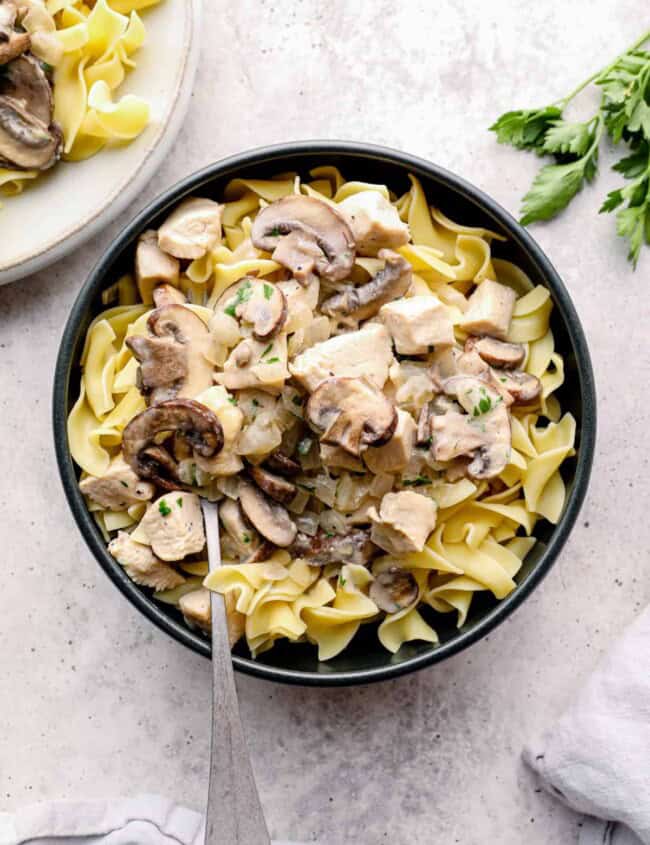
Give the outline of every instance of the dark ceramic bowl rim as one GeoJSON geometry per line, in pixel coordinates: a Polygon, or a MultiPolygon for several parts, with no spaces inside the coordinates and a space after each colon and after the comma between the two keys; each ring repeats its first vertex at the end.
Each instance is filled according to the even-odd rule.
{"type": "Polygon", "coordinates": [[[485,193],[460,177],[423,159],[397,150],[364,143],[340,141],[301,141],[258,148],[222,159],[184,178],[155,198],[119,234],[98,261],[78,294],[65,327],[56,364],[53,398],[53,422],[56,456],[65,493],[77,524],[87,544],[104,571],[135,607],[160,628],[177,640],[203,656],[210,657],[210,643],[174,619],[135,585],[108,553],[77,486],[77,477],[68,446],[66,424],[69,380],[77,331],[107,272],[126,244],[148,226],[148,222],[184,195],[208,181],[231,171],[244,172],[246,167],[257,164],[279,162],[287,155],[342,154],[392,162],[414,172],[422,172],[475,203],[499,222],[511,238],[536,266],[551,291],[575,351],[582,409],[581,439],[574,481],[564,512],[539,560],[524,582],[486,614],[473,628],[430,650],[396,664],[355,671],[337,671],[321,674],[262,664],[244,656],[232,655],[235,668],[247,674],[277,682],[319,686],[344,686],[390,679],[439,662],[461,651],[486,635],[509,616],[531,593],[551,568],[570,534],[586,494],[594,454],[596,431],[596,398],[593,372],[586,340],[577,314],[565,286],[550,261],[530,234],[506,211],[485,193]]]}

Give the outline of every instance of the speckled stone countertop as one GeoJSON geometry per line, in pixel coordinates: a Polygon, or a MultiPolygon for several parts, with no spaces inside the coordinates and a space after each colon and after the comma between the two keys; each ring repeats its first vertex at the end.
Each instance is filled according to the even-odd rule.
{"type": "MultiPolygon", "coordinates": [[[[647,413],[650,256],[632,273],[608,215],[596,215],[601,199],[616,181],[605,155],[598,187],[585,190],[561,219],[532,230],[564,278],[581,316],[592,348],[599,395],[599,440],[590,493],[576,528],[552,574],[516,614],[484,641],[437,667],[376,687],[335,690],[288,688],[240,676],[241,710],[272,835],[331,843],[426,843],[568,845],[577,839],[578,819],[537,790],[519,760],[522,743],[560,712],[613,637],[650,598],[647,569],[650,534],[645,498],[648,492],[647,413]]],[[[209,740],[210,665],[178,645],[138,615],[95,564],[76,530],[58,480],[51,439],[50,396],[56,350],[70,304],[94,261],[135,208],[75,255],[36,276],[0,289],[0,439],[2,454],[0,541],[3,577],[0,593],[0,810],[39,799],[161,792],[198,808],[205,800],[209,740]]],[[[406,149],[459,172],[514,212],[539,162],[496,144],[486,127],[505,109],[547,103],[635,39],[648,22],[644,0],[463,3],[387,2],[242,0],[233,4],[208,0],[201,67],[187,124],[140,205],[189,172],[225,155],[269,142],[322,137],[367,140],[406,149]]]]}

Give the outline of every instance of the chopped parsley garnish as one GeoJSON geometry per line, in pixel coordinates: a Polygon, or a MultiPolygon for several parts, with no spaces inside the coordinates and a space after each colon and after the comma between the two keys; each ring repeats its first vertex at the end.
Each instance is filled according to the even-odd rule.
{"type": "Polygon", "coordinates": [[[263,358],[271,351],[273,347],[273,343],[270,343],[265,349],[262,353],[261,356],[263,358]]]}
{"type": "Polygon", "coordinates": [[[406,479],[402,480],[402,485],[415,487],[429,485],[431,484],[431,479],[421,475],[420,475],[412,479],[406,479]]]}
{"type": "Polygon", "coordinates": [[[269,232],[269,236],[276,237],[280,236],[281,232],[279,226],[275,225],[269,232]]]}
{"type": "Polygon", "coordinates": [[[429,437],[427,440],[422,443],[418,445],[418,448],[423,449],[428,449],[431,447],[433,438],[429,437]]]}
{"type": "Polygon", "coordinates": [[[302,398],[298,395],[297,394],[293,396],[292,400],[293,404],[297,406],[301,406],[302,404],[302,398]]]}
{"type": "Polygon", "coordinates": [[[171,514],[171,509],[163,498],[159,503],[158,508],[160,513],[164,518],[171,514]]]}
{"type": "Polygon", "coordinates": [[[265,299],[269,301],[272,296],[273,292],[273,290],[272,286],[266,283],[264,283],[263,290],[265,299]]]}
{"type": "Polygon", "coordinates": [[[266,360],[265,363],[267,364],[271,364],[276,363],[280,361],[279,357],[276,356],[266,360]]]}
{"type": "Polygon", "coordinates": [[[339,575],[339,577],[338,582],[341,587],[343,587],[346,585],[347,581],[342,575],[339,575]]]}
{"type": "Polygon", "coordinates": [[[180,497],[178,497],[176,501],[177,504],[179,508],[182,508],[183,506],[183,499],[180,497]]]}
{"type": "Polygon", "coordinates": [[[303,456],[307,454],[310,450],[314,441],[310,437],[305,437],[298,442],[297,449],[298,453],[303,456]]]}
{"type": "Polygon", "coordinates": [[[236,308],[241,304],[249,300],[252,294],[252,287],[251,283],[248,279],[238,289],[234,298],[229,305],[224,308],[224,312],[230,316],[236,317],[236,308]]]}
{"type": "Polygon", "coordinates": [[[315,487],[308,485],[303,483],[297,482],[297,485],[306,491],[311,493],[315,491],[315,487]]]}
{"type": "Polygon", "coordinates": [[[236,406],[238,402],[237,398],[235,397],[228,397],[228,402],[231,404],[236,406]]]}
{"type": "Polygon", "coordinates": [[[126,481],[120,480],[121,485],[126,488],[128,488],[128,483],[126,481]]]}
{"type": "Polygon", "coordinates": [[[260,404],[258,400],[255,398],[253,398],[252,401],[252,405],[257,408],[260,404]]]}
{"type": "Polygon", "coordinates": [[[505,383],[507,382],[507,378],[505,377],[500,377],[500,381],[501,383],[505,383]]]}
{"type": "Polygon", "coordinates": [[[331,538],[335,536],[335,534],[334,533],[330,531],[326,531],[325,533],[327,538],[331,538]]]}
{"type": "Polygon", "coordinates": [[[249,543],[251,542],[251,538],[249,534],[245,533],[243,535],[243,542],[245,543],[249,543]]]}
{"type": "Polygon", "coordinates": [[[473,416],[476,417],[486,413],[492,409],[492,403],[490,397],[487,395],[480,399],[479,404],[474,406],[473,411],[473,416]]]}

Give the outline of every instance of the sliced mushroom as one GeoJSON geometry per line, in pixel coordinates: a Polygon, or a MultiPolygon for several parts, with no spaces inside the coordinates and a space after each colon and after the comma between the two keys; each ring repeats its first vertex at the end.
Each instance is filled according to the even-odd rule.
{"type": "Polygon", "coordinates": [[[168,305],[183,305],[187,304],[187,299],[182,291],[170,284],[160,284],[153,290],[153,300],[154,304],[158,309],[168,305]]]}
{"type": "Polygon", "coordinates": [[[158,233],[158,243],[161,250],[176,258],[194,260],[203,257],[217,242],[221,235],[221,222],[222,206],[210,199],[194,197],[186,200],[179,204],[159,228],[158,233]]]}
{"type": "Polygon", "coordinates": [[[385,260],[385,267],[381,270],[368,282],[357,287],[351,286],[325,300],[321,306],[321,311],[332,317],[346,317],[358,320],[364,320],[376,314],[383,305],[404,295],[410,286],[412,277],[412,268],[408,261],[398,254],[389,250],[381,250],[378,257],[385,260]]]}
{"type": "Polygon", "coordinates": [[[291,477],[301,472],[301,465],[281,452],[275,452],[268,457],[266,463],[270,469],[282,475],[291,477]]]}
{"type": "Polygon", "coordinates": [[[151,313],[147,325],[153,337],[132,336],[126,339],[126,343],[140,363],[139,388],[152,405],[178,397],[194,398],[213,384],[213,366],[205,356],[210,340],[210,333],[204,321],[188,308],[178,304],[159,307],[151,313]]]}
{"type": "Polygon", "coordinates": [[[257,488],[249,482],[242,482],[240,486],[240,502],[243,512],[260,534],[266,538],[275,545],[284,548],[289,547],[295,538],[297,530],[296,526],[283,506],[270,500],[257,488]]]}
{"type": "Polygon", "coordinates": [[[488,336],[480,337],[469,336],[465,344],[465,352],[475,350],[482,359],[491,366],[502,369],[515,369],[521,365],[525,357],[525,349],[522,344],[508,343],[488,336]]]}
{"type": "Polygon", "coordinates": [[[312,272],[331,282],[339,281],[347,277],[354,263],[355,245],[351,230],[345,219],[335,208],[316,198],[299,195],[291,195],[274,202],[259,212],[253,224],[251,236],[254,247],[273,253],[273,257],[289,269],[298,281],[308,280],[312,272]]]}
{"type": "Polygon", "coordinates": [[[323,381],[310,397],[306,407],[306,418],[317,431],[322,432],[321,437],[322,442],[340,446],[353,455],[359,456],[364,446],[381,445],[389,440],[397,426],[397,412],[390,400],[372,384],[362,379],[336,377],[323,381]]]}
{"type": "Polygon", "coordinates": [[[251,477],[260,488],[269,496],[273,499],[283,504],[288,504],[295,496],[297,489],[295,485],[284,478],[269,471],[259,466],[250,466],[249,473],[251,477]]]}
{"type": "Polygon", "coordinates": [[[416,439],[416,445],[420,447],[425,447],[430,445],[432,437],[432,433],[431,425],[433,413],[431,407],[431,403],[427,402],[422,408],[418,417],[416,439]]]}
{"type": "Polygon", "coordinates": [[[17,57],[29,50],[31,45],[29,33],[24,32],[19,32],[15,30],[14,25],[16,20],[17,12],[16,4],[11,0],[0,0],[0,66],[8,63],[17,57]]]}
{"type": "Polygon", "coordinates": [[[214,413],[200,403],[186,399],[175,399],[152,406],[134,417],[126,426],[123,433],[123,455],[126,462],[140,478],[150,479],[165,489],[186,489],[178,479],[176,462],[163,446],[155,444],[156,435],[165,432],[182,434],[191,446],[194,455],[210,458],[222,449],[224,440],[222,427],[214,413]]]}
{"type": "Polygon", "coordinates": [[[23,55],[4,65],[0,80],[0,161],[14,168],[46,170],[58,160],[62,147],[62,133],[60,127],[52,121],[52,92],[44,72],[38,62],[30,56],[23,55]]]}
{"type": "Polygon", "coordinates": [[[448,395],[454,395],[467,414],[461,415],[452,412],[433,419],[433,453],[436,460],[450,459],[468,453],[473,459],[468,467],[468,476],[477,479],[487,479],[499,475],[508,463],[511,446],[511,429],[507,406],[499,392],[483,380],[467,376],[457,376],[446,381],[444,387],[448,395]],[[440,457],[443,442],[454,443],[448,458],[440,457]],[[450,430],[452,425],[462,426],[466,440],[462,440],[450,430]]]}
{"type": "Polygon", "coordinates": [[[233,541],[239,553],[248,556],[260,545],[259,537],[256,531],[245,520],[240,505],[235,501],[226,497],[219,506],[219,514],[222,523],[227,533],[233,541]]]}
{"type": "Polygon", "coordinates": [[[252,325],[253,337],[260,341],[269,340],[280,332],[285,326],[288,314],[287,301],[285,295],[277,285],[257,279],[251,276],[245,276],[225,291],[218,300],[216,310],[222,309],[228,315],[252,325]]]}
{"type": "Polygon", "coordinates": [[[391,567],[376,576],[369,589],[369,596],[379,609],[391,614],[399,612],[415,602],[418,596],[418,585],[413,575],[409,572],[398,567],[391,567]]]}
{"type": "Polygon", "coordinates": [[[151,289],[157,284],[166,283],[175,287],[178,283],[180,268],[179,260],[165,252],[158,245],[158,232],[150,228],[140,235],[136,249],[135,260],[135,273],[139,292],[143,302],[147,303],[151,301],[151,289]]]}
{"type": "Polygon", "coordinates": [[[299,532],[289,550],[292,556],[303,558],[310,564],[314,566],[324,566],[328,564],[349,564],[366,565],[377,552],[377,547],[372,543],[368,532],[360,529],[352,529],[345,535],[329,535],[320,528],[315,535],[311,536],[299,532]]]}
{"type": "Polygon", "coordinates": [[[517,370],[509,370],[507,371],[493,370],[494,377],[499,384],[512,398],[514,404],[521,405],[528,405],[537,401],[542,393],[542,385],[540,380],[535,376],[531,374],[517,370]]]}

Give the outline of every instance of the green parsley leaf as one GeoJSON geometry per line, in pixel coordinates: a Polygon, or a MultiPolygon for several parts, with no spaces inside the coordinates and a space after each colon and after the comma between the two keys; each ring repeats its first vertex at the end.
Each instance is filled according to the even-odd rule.
{"type": "Polygon", "coordinates": [[[265,349],[261,354],[262,359],[263,358],[272,350],[273,346],[273,342],[271,342],[265,349]]]}
{"type": "Polygon", "coordinates": [[[264,283],[263,290],[265,299],[270,300],[272,296],[273,292],[273,288],[270,284],[264,283]]]}
{"type": "Polygon", "coordinates": [[[258,407],[260,406],[260,401],[255,398],[253,398],[252,401],[252,405],[257,408],[258,407]]]}
{"type": "Polygon", "coordinates": [[[279,226],[274,226],[268,233],[268,235],[273,237],[277,237],[281,235],[281,232],[279,226]]]}
{"type": "Polygon", "coordinates": [[[518,149],[538,150],[543,147],[545,133],[563,116],[561,110],[555,106],[549,106],[541,109],[509,111],[500,116],[494,124],[488,128],[496,133],[498,142],[502,144],[509,144],[518,149]]]}
{"type": "Polygon", "coordinates": [[[129,486],[127,482],[123,480],[120,480],[121,485],[126,488],[128,489],[128,485],[129,486]]]}
{"type": "Polygon", "coordinates": [[[338,582],[340,587],[344,587],[346,585],[347,581],[342,575],[339,575],[338,582]]]}
{"type": "Polygon", "coordinates": [[[545,166],[538,173],[529,191],[524,197],[520,222],[525,226],[532,222],[551,219],[566,207],[582,187],[585,181],[592,181],[597,169],[597,148],[592,153],[573,162],[545,166]]]}
{"type": "Polygon", "coordinates": [[[558,154],[573,154],[581,158],[586,154],[593,141],[592,121],[581,123],[570,123],[563,120],[556,120],[545,134],[542,149],[545,153],[558,154]]]}
{"type": "Polygon", "coordinates": [[[176,500],[176,502],[179,508],[182,508],[183,506],[183,499],[180,497],[179,496],[176,500]]]}
{"type": "Polygon", "coordinates": [[[263,363],[270,364],[276,363],[280,361],[279,357],[273,357],[268,359],[263,363]]]}
{"type": "Polygon", "coordinates": [[[302,406],[302,401],[303,403],[302,397],[297,394],[292,397],[292,403],[298,407],[302,406]]]}
{"type": "Polygon", "coordinates": [[[237,397],[230,396],[232,397],[228,397],[228,402],[233,405],[235,406],[238,404],[238,400],[237,397]]]}
{"type": "Polygon", "coordinates": [[[245,533],[242,535],[243,541],[243,542],[247,544],[251,542],[251,538],[249,534],[245,533]]]}
{"type": "Polygon", "coordinates": [[[236,308],[235,304],[230,304],[224,308],[224,312],[228,315],[234,318],[236,317],[236,308]]]}
{"type": "Polygon", "coordinates": [[[410,486],[414,487],[430,485],[432,483],[430,478],[420,475],[412,479],[402,479],[402,486],[406,487],[410,486]]]}
{"type": "Polygon", "coordinates": [[[170,507],[169,507],[164,499],[160,500],[158,507],[159,512],[163,517],[167,517],[172,512],[170,507]]]}

